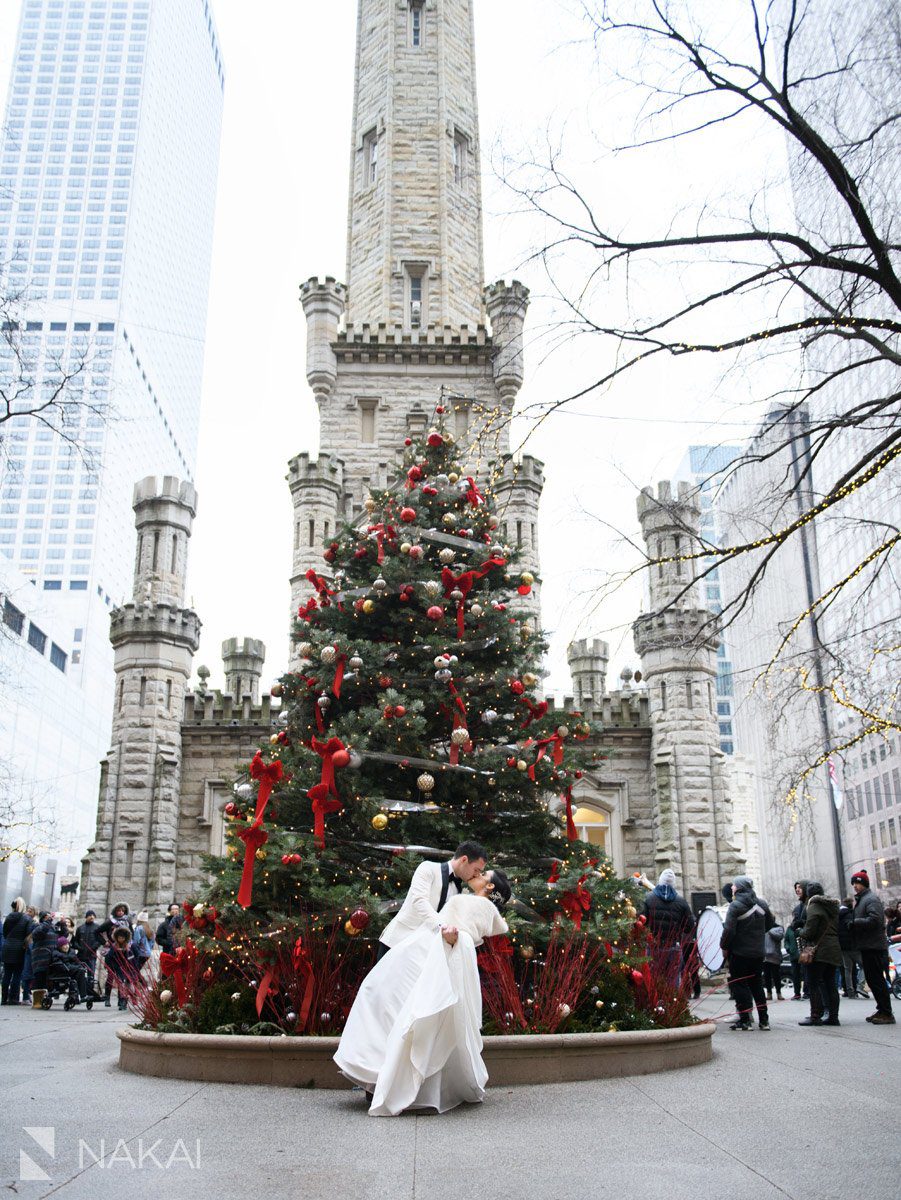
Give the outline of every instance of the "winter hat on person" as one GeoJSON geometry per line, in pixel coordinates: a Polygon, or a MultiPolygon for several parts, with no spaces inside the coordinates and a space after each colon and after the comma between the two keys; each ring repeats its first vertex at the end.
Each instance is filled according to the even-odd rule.
{"type": "Polygon", "coordinates": [[[672,869],[667,868],[659,875],[658,884],[665,885],[675,888],[676,882],[676,878],[672,869]]]}
{"type": "Polygon", "coordinates": [[[736,877],[733,881],[733,896],[740,891],[753,891],[753,881],[750,877],[741,875],[736,877]]]}
{"type": "Polygon", "coordinates": [[[869,888],[870,884],[868,873],[864,870],[852,874],[851,881],[852,885],[856,883],[862,884],[864,887],[869,888]]]}
{"type": "Polygon", "coordinates": [[[149,922],[149,913],[143,910],[137,915],[136,922],[149,922]]]}
{"type": "Polygon", "coordinates": [[[68,946],[68,938],[61,936],[57,938],[57,947],[62,948],[68,946]]]}
{"type": "Polygon", "coordinates": [[[85,919],[92,916],[96,916],[96,912],[92,909],[88,909],[85,913],[85,919]]]}

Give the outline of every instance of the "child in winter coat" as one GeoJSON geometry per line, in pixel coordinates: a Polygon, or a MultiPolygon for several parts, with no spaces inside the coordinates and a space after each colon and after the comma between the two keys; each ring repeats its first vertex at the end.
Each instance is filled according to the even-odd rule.
{"type": "Polygon", "coordinates": [[[778,1000],[782,1001],[781,976],[782,944],[785,933],[784,928],[780,925],[775,925],[765,932],[764,979],[768,1000],[773,1000],[773,990],[775,990],[778,1000]]]}
{"type": "Polygon", "coordinates": [[[105,954],[105,963],[107,971],[107,977],[105,997],[105,1006],[110,1006],[113,980],[117,982],[118,1008],[123,1011],[127,1009],[129,995],[137,978],[131,943],[131,933],[129,929],[120,926],[113,930],[112,941],[105,954]]]}

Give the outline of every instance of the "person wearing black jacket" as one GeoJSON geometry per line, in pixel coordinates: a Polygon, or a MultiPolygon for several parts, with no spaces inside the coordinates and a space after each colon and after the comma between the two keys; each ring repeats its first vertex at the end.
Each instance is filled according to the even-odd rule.
{"type": "Polygon", "coordinates": [[[876,894],[870,890],[868,873],[864,870],[854,874],[851,880],[856,896],[854,911],[853,931],[855,947],[860,950],[865,978],[877,1006],[876,1012],[865,1020],[874,1024],[895,1024],[889,992],[883,972],[883,961],[887,947],[883,905],[876,894]]]}
{"type": "Polygon", "coordinates": [[[171,903],[168,908],[166,916],[156,929],[156,943],[160,948],[162,952],[174,953],[176,949],[174,941],[175,935],[184,922],[178,903],[171,903]]]}
{"type": "Polygon", "coordinates": [[[100,931],[101,927],[96,920],[96,914],[94,910],[90,909],[85,912],[85,921],[77,927],[71,945],[81,963],[85,965],[91,978],[95,978],[99,950],[105,943],[105,938],[100,931]]]}
{"type": "Polygon", "coordinates": [[[733,897],[726,914],[720,946],[728,960],[730,985],[737,1007],[737,1019],[729,1028],[743,1031],[753,1029],[752,1010],[757,1007],[760,1031],[770,1030],[766,997],[762,979],[765,954],[765,933],[777,923],[765,900],[757,898],[752,881],[748,876],[738,876],[733,883],[733,897]]]}
{"type": "Polygon", "coordinates": [[[50,962],[50,953],[56,946],[58,935],[51,914],[45,911],[38,913],[38,924],[32,931],[31,938],[33,989],[46,989],[47,973],[50,962]]]}
{"type": "Polygon", "coordinates": [[[20,987],[25,957],[25,945],[34,923],[25,911],[25,901],[20,897],[13,901],[10,912],[4,920],[2,929],[3,935],[2,957],[3,969],[1,1005],[20,1005],[20,987]]]}
{"type": "MultiPolygon", "coordinates": [[[[675,886],[675,873],[670,869],[665,869],[660,875],[658,883],[644,901],[643,912],[653,940],[652,947],[653,957],[658,967],[671,976],[673,985],[677,987],[684,962],[691,975],[695,936],[696,922],[689,905],[677,892],[675,886]]],[[[692,986],[696,982],[692,973],[692,986]]]]}

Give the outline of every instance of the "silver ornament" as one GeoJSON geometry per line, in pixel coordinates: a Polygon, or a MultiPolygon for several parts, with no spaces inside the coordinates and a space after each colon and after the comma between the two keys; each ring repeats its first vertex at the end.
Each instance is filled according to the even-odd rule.
{"type": "Polygon", "coordinates": [[[160,992],[159,997],[160,1001],[164,1004],[169,1004],[173,997],[173,993],[169,990],[164,990],[160,992]]]}
{"type": "Polygon", "coordinates": [[[417,779],[417,786],[419,790],[425,793],[429,793],[433,790],[435,783],[434,777],[428,773],[422,773],[417,779]]]}
{"type": "Polygon", "coordinates": [[[477,618],[483,614],[483,608],[481,604],[477,603],[473,603],[470,610],[472,615],[477,618]]]}
{"type": "Polygon", "coordinates": [[[423,585],[424,590],[427,596],[432,599],[437,598],[441,591],[441,586],[439,582],[430,580],[425,582],[423,585]]]}
{"type": "Polygon", "coordinates": [[[485,723],[490,724],[497,720],[498,714],[495,710],[489,709],[482,713],[482,719],[485,723]]]}
{"type": "Polygon", "coordinates": [[[243,782],[235,785],[233,789],[235,796],[242,801],[248,801],[253,798],[254,792],[252,785],[248,782],[243,782]]]}
{"type": "Polygon", "coordinates": [[[448,565],[454,561],[455,557],[455,551],[449,548],[444,548],[439,553],[439,559],[443,564],[448,565]]]}
{"type": "Polygon", "coordinates": [[[364,666],[363,659],[358,655],[354,655],[349,660],[349,665],[352,670],[359,670],[364,666]]]}
{"type": "Polygon", "coordinates": [[[459,660],[458,655],[449,655],[449,662],[451,666],[458,664],[459,660]]]}
{"type": "Polygon", "coordinates": [[[321,649],[320,655],[321,661],[325,664],[332,664],[335,662],[337,655],[337,649],[333,646],[326,646],[321,649]]]}
{"type": "Polygon", "coordinates": [[[323,1024],[328,1024],[331,1020],[331,1014],[328,1012],[323,1012],[320,1017],[320,1019],[323,1024]]]}
{"type": "Polygon", "coordinates": [[[313,648],[311,642],[300,642],[297,647],[297,652],[300,657],[306,658],[310,658],[313,652],[313,648]]]}
{"type": "Polygon", "coordinates": [[[440,682],[445,683],[452,679],[452,672],[446,667],[435,672],[435,679],[440,682]]]}
{"type": "Polygon", "coordinates": [[[278,715],[277,721],[280,726],[284,728],[288,725],[289,721],[289,714],[285,711],[280,711],[278,715]]]}
{"type": "Polygon", "coordinates": [[[288,1023],[294,1024],[297,1020],[298,1014],[292,1010],[286,1013],[286,1019],[288,1023]]]}
{"type": "MultiPolygon", "coordinates": [[[[241,997],[241,992],[236,992],[231,995],[231,1002],[238,1002],[241,997]]],[[[170,995],[171,998],[171,992],[170,995]]]]}
{"type": "Polygon", "coordinates": [[[456,603],[460,603],[464,598],[463,592],[458,588],[456,588],[451,591],[449,598],[456,603]]]}
{"type": "Polygon", "coordinates": [[[373,581],[372,588],[378,592],[384,592],[387,588],[387,582],[383,577],[379,576],[373,581]]]}
{"type": "Polygon", "coordinates": [[[326,695],[322,695],[317,699],[317,703],[318,707],[322,710],[326,710],[330,706],[331,702],[331,698],[326,695]]]}
{"type": "Polygon", "coordinates": [[[463,727],[458,728],[453,730],[451,736],[451,740],[453,744],[459,746],[463,745],[469,741],[469,734],[467,729],[463,727]]]}
{"type": "Polygon", "coordinates": [[[441,486],[448,486],[450,481],[448,475],[442,473],[437,476],[436,479],[437,484],[441,486]]]}

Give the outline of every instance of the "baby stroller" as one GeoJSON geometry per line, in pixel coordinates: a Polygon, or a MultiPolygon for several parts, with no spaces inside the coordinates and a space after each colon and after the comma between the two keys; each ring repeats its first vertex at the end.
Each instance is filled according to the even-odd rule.
{"type": "Polygon", "coordinates": [[[93,1007],[94,1001],[101,999],[93,990],[93,981],[86,966],[74,957],[54,952],[47,973],[46,991],[41,1003],[42,1009],[49,1010],[55,1000],[65,995],[64,1010],[68,1011],[83,1002],[89,1012],[93,1007]]]}

